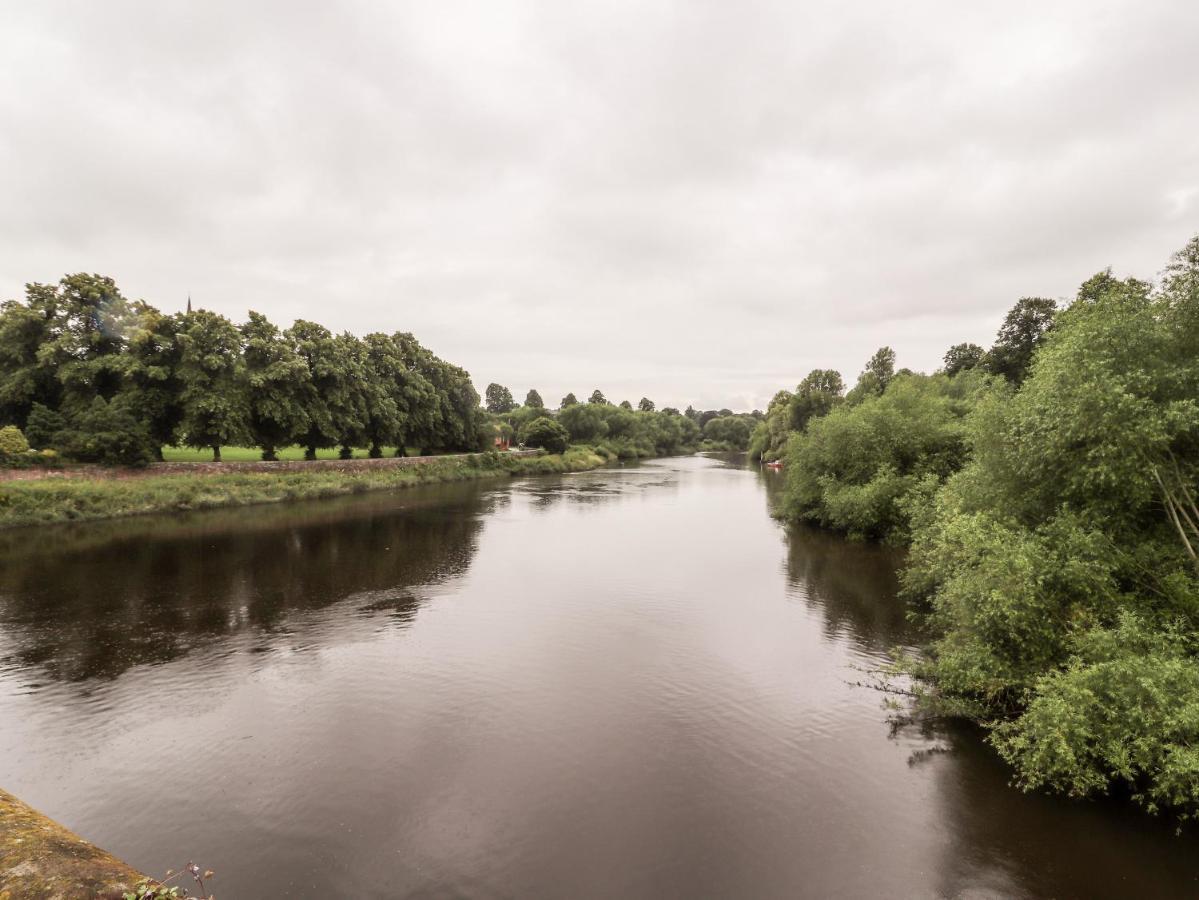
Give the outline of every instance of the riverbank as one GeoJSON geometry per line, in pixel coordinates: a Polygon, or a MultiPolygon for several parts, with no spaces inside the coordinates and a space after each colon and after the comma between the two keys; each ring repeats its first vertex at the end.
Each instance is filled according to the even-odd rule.
{"type": "Polygon", "coordinates": [[[0,789],[0,899],[9,900],[55,897],[72,898],[76,897],[119,898],[132,889],[145,877],[139,872],[40,813],[4,791],[0,789]]]}
{"type": "Polygon", "coordinates": [[[585,471],[609,462],[590,448],[574,447],[559,455],[490,452],[457,456],[369,460],[257,463],[166,463],[139,470],[74,470],[51,477],[0,482],[0,528],[70,521],[77,521],[311,499],[469,479],[585,471]]]}

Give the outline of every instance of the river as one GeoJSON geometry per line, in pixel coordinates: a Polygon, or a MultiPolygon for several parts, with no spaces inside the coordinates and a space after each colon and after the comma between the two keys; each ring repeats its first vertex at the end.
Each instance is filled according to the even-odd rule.
{"type": "Polygon", "coordinates": [[[159,873],[191,860],[216,870],[216,896],[547,898],[633,897],[1179,897],[1199,895],[1199,838],[1113,802],[1075,803],[1015,791],[1003,766],[972,731],[889,728],[884,694],[862,685],[895,648],[918,643],[896,597],[896,554],[811,531],[788,530],[768,516],[775,476],[729,460],[693,456],[561,477],[432,487],[318,502],[0,533],[0,785],[144,871],[159,873]]]}

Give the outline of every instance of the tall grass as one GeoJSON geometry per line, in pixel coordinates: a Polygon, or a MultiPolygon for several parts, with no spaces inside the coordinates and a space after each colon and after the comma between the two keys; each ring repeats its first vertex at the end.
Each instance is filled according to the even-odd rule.
{"type": "Polygon", "coordinates": [[[46,479],[0,483],[0,528],[16,526],[245,505],[334,496],[477,478],[563,473],[597,468],[609,461],[589,449],[572,447],[563,454],[520,458],[494,452],[465,457],[453,457],[415,466],[375,468],[350,472],[323,470],[280,472],[153,475],[124,479],[46,479]]]}

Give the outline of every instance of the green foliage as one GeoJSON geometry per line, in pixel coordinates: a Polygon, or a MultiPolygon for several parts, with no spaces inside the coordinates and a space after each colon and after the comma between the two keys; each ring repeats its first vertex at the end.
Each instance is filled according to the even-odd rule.
{"type": "Polygon", "coordinates": [[[55,446],[57,435],[66,428],[66,420],[61,414],[39,403],[34,403],[28,415],[25,431],[25,435],[31,445],[39,449],[51,448],[55,446]]]}
{"type": "Polygon", "coordinates": [[[748,447],[750,436],[757,424],[750,416],[733,415],[720,417],[709,420],[703,428],[702,433],[707,448],[731,451],[743,451],[748,447]]]}
{"type": "Polygon", "coordinates": [[[632,411],[633,409],[631,402],[627,400],[622,400],[619,405],[620,408],[628,411],[632,411]]]}
{"type": "Polygon", "coordinates": [[[213,447],[214,459],[219,459],[220,445],[241,443],[248,438],[248,410],[243,378],[240,331],[228,319],[216,313],[200,310],[186,315],[178,333],[180,352],[178,371],[183,387],[180,398],[183,414],[180,430],[183,441],[191,447],[213,447]]]}
{"type": "Polygon", "coordinates": [[[488,412],[495,414],[502,414],[511,411],[516,405],[510,390],[506,387],[493,382],[487,386],[485,393],[485,401],[488,412]]]}
{"type": "Polygon", "coordinates": [[[643,412],[655,412],[655,402],[646,397],[642,397],[638,405],[638,409],[643,412]]]}
{"type": "Polygon", "coordinates": [[[524,406],[535,409],[544,409],[545,405],[541,396],[538,391],[534,389],[530,389],[527,394],[525,399],[524,406]]]}
{"type": "Polygon", "coordinates": [[[570,439],[569,433],[561,424],[546,416],[542,416],[533,420],[522,429],[519,436],[520,441],[527,446],[541,448],[553,453],[561,453],[565,451],[570,439]]]}
{"type": "Polygon", "coordinates": [[[1056,313],[1056,303],[1051,299],[1026,297],[1019,300],[1007,314],[994,343],[983,363],[990,373],[1002,376],[1014,384],[1021,384],[1027,375],[1035,351],[1053,324],[1056,313]]]}
{"type": "Polygon", "coordinates": [[[309,369],[290,341],[286,340],[278,328],[259,313],[250,310],[247,322],[241,326],[245,381],[247,388],[247,425],[249,438],[261,448],[264,461],[277,459],[276,448],[290,444],[297,436],[307,432],[309,421],[305,400],[308,395],[309,369]]]}
{"type": "MultiPolygon", "coordinates": [[[[994,744],[1015,767],[1020,784],[1087,796],[1124,784],[1145,807],[1199,815],[1199,759],[1193,745],[1199,730],[1199,565],[1188,524],[1199,487],[1199,247],[1198,238],[1174,259],[1159,290],[1135,279],[1117,280],[1104,271],[1084,284],[1077,302],[1057,315],[1030,357],[1020,391],[985,395],[967,423],[973,460],[938,493],[913,503],[914,541],[905,581],[908,594],[928,597],[929,621],[937,636],[924,671],[946,705],[992,723],[994,744]]],[[[1048,302],[1033,305],[1041,325],[1050,321],[1048,302]]]]}
{"type": "Polygon", "coordinates": [[[608,401],[602,392],[598,388],[593,391],[587,403],[597,405],[608,405],[608,401]]]}
{"type": "Polygon", "coordinates": [[[27,453],[30,447],[25,435],[15,426],[10,425],[0,428],[0,457],[13,457],[27,453]]]}
{"type": "Polygon", "coordinates": [[[874,396],[879,396],[884,392],[895,376],[895,352],[892,348],[885,346],[875,352],[867,363],[854,388],[849,393],[846,398],[852,405],[874,396]]]}
{"type": "Polygon", "coordinates": [[[982,364],[986,354],[985,350],[977,344],[969,343],[960,343],[951,347],[945,354],[943,372],[952,377],[960,372],[972,369],[982,364]]]}
{"type": "Polygon", "coordinates": [[[76,460],[114,466],[144,466],[154,460],[153,443],[145,422],[136,416],[130,398],[119,396],[109,402],[97,395],[86,408],[77,412],[70,418],[67,428],[56,435],[55,442],[65,454],[76,460]]]}
{"type": "Polygon", "coordinates": [[[572,391],[563,397],[560,403],[560,409],[564,409],[569,406],[575,405],[579,402],[572,391]]]}
{"type": "Polygon", "coordinates": [[[904,540],[909,526],[908,495],[919,488],[927,490],[927,478],[939,483],[959,468],[965,460],[967,449],[964,419],[980,395],[990,389],[990,382],[981,373],[971,378],[915,375],[896,377],[881,395],[866,395],[855,405],[838,405],[825,416],[809,421],[806,432],[794,432],[787,449],[787,480],[781,509],[787,517],[841,530],[855,536],[904,540]]]}
{"type": "Polygon", "coordinates": [[[559,414],[558,420],[569,433],[571,441],[575,443],[593,442],[608,435],[608,425],[607,418],[597,404],[580,404],[564,405],[559,414]]]}

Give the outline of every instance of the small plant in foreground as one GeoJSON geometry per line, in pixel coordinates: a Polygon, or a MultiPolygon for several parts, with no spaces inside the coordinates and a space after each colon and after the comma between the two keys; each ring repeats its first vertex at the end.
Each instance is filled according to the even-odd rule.
{"type": "Polygon", "coordinates": [[[204,881],[213,877],[214,873],[210,870],[202,870],[196,864],[189,862],[183,869],[177,872],[169,869],[162,880],[146,878],[139,882],[133,891],[123,893],[123,900],[162,900],[162,898],[183,898],[191,896],[187,889],[178,885],[168,884],[183,875],[190,875],[199,888],[202,900],[214,900],[214,896],[206,892],[204,881]]]}

